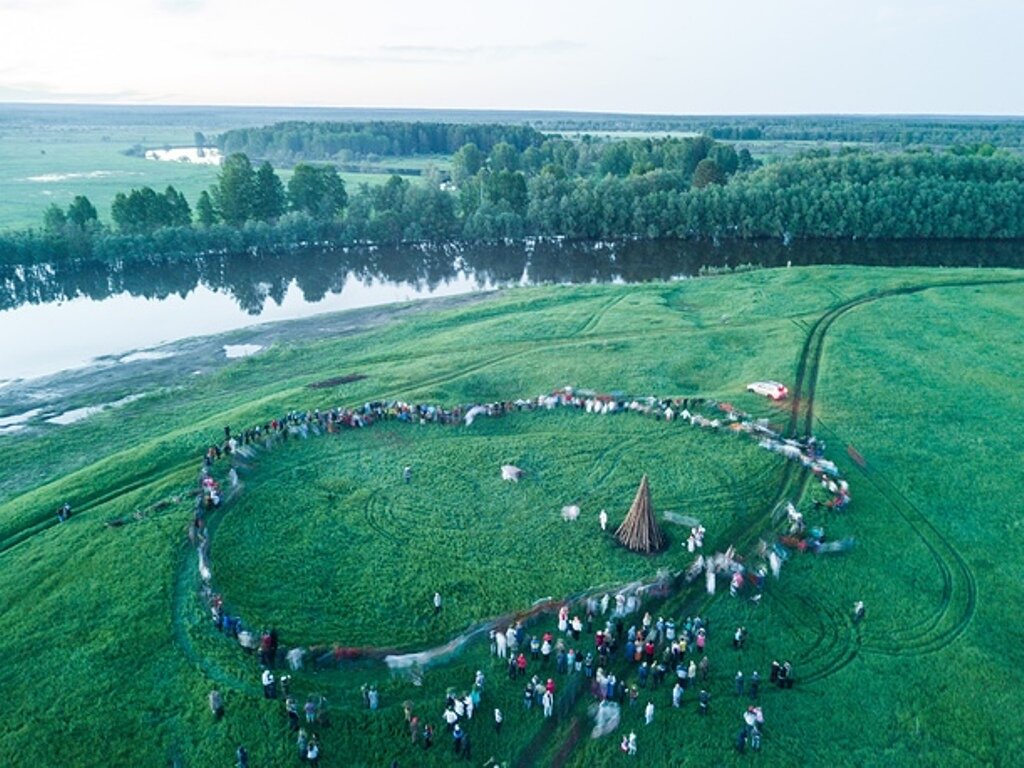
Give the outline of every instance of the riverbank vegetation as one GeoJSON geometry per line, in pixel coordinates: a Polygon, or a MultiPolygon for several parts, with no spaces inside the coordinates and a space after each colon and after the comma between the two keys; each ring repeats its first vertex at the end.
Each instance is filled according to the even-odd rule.
{"type": "Polygon", "coordinates": [[[214,184],[192,203],[171,186],[161,193],[145,187],[116,195],[107,227],[86,197],[80,196],[66,209],[54,203],[46,212],[43,229],[0,234],[0,262],[21,264],[88,258],[103,260],[282,250],[315,243],[338,246],[368,243],[486,241],[539,236],[579,239],[664,238],[717,241],[725,239],[1024,239],[1024,158],[981,145],[940,152],[917,150],[898,153],[817,149],[762,165],[745,149],[706,136],[575,140],[543,135],[519,126],[349,124],[339,133],[305,125],[250,135],[246,143],[274,155],[282,141],[300,155],[332,150],[329,139],[360,146],[391,141],[394,152],[431,151],[474,136],[483,143],[465,142],[452,153],[449,170],[432,170],[419,184],[394,174],[382,184],[347,188],[334,165],[301,162],[290,170],[286,185],[268,159],[256,168],[245,153],[229,154],[214,184]]]}

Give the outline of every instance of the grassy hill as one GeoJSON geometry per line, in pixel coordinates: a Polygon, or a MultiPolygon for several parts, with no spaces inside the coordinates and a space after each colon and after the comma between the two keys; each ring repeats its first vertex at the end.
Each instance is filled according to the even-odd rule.
{"type": "MultiPolygon", "coordinates": [[[[337,340],[280,345],[207,378],[183,375],[178,385],[65,428],[3,435],[4,468],[0,473],[0,680],[8,706],[0,757],[8,765],[231,765],[237,744],[247,745],[254,765],[287,765],[297,758],[281,702],[262,699],[256,660],[212,627],[186,535],[202,453],[231,425],[237,430],[293,411],[390,399],[458,404],[533,396],[568,384],[640,395],[717,398],[800,433],[810,424],[852,485],[853,504],[841,514],[814,507],[822,492],[795,466],[731,436],[625,415],[604,420],[566,412],[519,414],[460,428],[392,425],[278,445],[243,463],[241,489],[213,518],[214,585],[249,622],[274,624],[287,644],[345,643],[426,647],[453,636],[478,618],[519,610],[534,600],[681,564],[680,529],[667,528],[673,548],[655,559],[628,556],[600,537],[593,514],[606,505],[616,523],[628,505],[640,471],[651,471],[655,509],[671,508],[706,519],[709,549],[737,543],[745,554],[774,532],[768,514],[780,496],[793,499],[832,538],[856,536],[857,548],[843,556],[794,555],[759,603],[687,587],[654,608],[679,620],[698,613],[709,621],[712,716],[699,718],[692,689],[679,711],[670,706],[669,686],[644,692],[614,736],[590,740],[586,684],[558,677],[559,717],[546,722],[521,704],[522,682],[509,682],[481,639],[415,683],[369,661],[294,674],[298,698],[321,693],[330,701],[331,725],[314,727],[324,745],[324,765],[443,765],[454,759],[440,716],[447,687],[468,691],[477,668],[487,673],[481,714],[469,726],[475,763],[609,765],[619,761],[618,739],[636,729],[640,759],[651,765],[739,763],[731,746],[748,700],[732,693],[735,671],[766,673],[771,659],[793,661],[797,683],[793,691],[761,688],[766,723],[761,760],[770,764],[937,765],[1013,763],[1024,736],[1013,717],[1012,693],[1024,680],[1016,659],[1021,538],[1012,498],[1022,474],[1015,458],[1024,410],[1016,375],[1022,366],[1023,279],[1013,271],[811,268],[757,272],[664,284],[515,289],[462,309],[422,315],[337,340]],[[801,385],[789,411],[743,391],[759,377],[801,385]],[[439,729],[431,751],[410,745],[402,702],[439,729]],[[495,467],[509,460],[529,471],[519,487],[499,483],[495,467]],[[453,598],[438,621],[429,618],[428,598],[439,581],[453,598]],[[226,716],[214,722],[205,695],[215,686],[226,695],[226,716]],[[381,710],[364,709],[359,690],[365,682],[381,689],[381,710]],[[351,373],[367,378],[320,390],[306,385],[351,373]],[[584,509],[576,525],[562,522],[557,510],[573,501],[584,509]],[[76,508],[70,521],[58,525],[52,512],[66,499],[76,508]],[[855,599],[867,602],[867,619],[855,626],[848,613],[855,599]],[[730,644],[737,624],[751,633],[742,652],[730,644]],[[500,736],[490,725],[494,705],[507,715],[500,736]],[[653,725],[642,724],[647,697],[658,707],[653,725]],[[414,466],[413,484],[399,481],[404,464],[414,466]]],[[[550,616],[529,630],[555,628],[550,616]]],[[[619,661],[616,674],[636,675],[619,661]]]]}

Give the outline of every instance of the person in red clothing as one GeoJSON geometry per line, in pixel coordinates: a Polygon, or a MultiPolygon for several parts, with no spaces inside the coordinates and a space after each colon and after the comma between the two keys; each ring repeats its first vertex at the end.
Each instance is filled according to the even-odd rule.
{"type": "Polygon", "coordinates": [[[525,675],[527,667],[527,660],[524,654],[520,653],[516,660],[516,664],[519,676],[525,675]]]}

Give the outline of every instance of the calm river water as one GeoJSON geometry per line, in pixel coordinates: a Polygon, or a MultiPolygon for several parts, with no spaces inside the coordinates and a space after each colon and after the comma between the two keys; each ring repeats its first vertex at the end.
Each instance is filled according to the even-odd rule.
{"type": "Polygon", "coordinates": [[[230,256],[185,260],[156,260],[116,264],[86,263],[0,268],[0,382],[35,377],[87,365],[96,358],[160,356],[160,344],[268,322],[387,303],[528,284],[629,283],[697,276],[702,267],[723,268],[751,264],[768,268],[812,264],[853,264],[883,266],[983,266],[1024,267],[1024,243],[921,242],[907,243],[732,243],[721,245],[666,241],[611,243],[528,242],[502,245],[347,249],[343,251],[309,251],[277,256],[230,256]]]}

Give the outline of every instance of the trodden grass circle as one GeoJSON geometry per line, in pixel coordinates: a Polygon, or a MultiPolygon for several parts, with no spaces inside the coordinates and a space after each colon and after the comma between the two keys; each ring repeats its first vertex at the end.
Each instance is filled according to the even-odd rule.
{"type": "Polygon", "coordinates": [[[715,533],[772,496],[783,463],[744,437],[626,414],[599,416],[566,409],[477,420],[471,427],[391,422],[283,443],[257,457],[244,477],[244,488],[227,511],[211,546],[217,585],[229,609],[256,626],[275,627],[295,641],[407,649],[442,642],[479,620],[523,610],[542,597],[559,598],[655,576],[659,569],[679,570],[693,558],[680,546],[689,530],[661,520],[671,544],[663,553],[645,557],[624,550],[612,536],[628,509],[642,473],[649,475],[656,514],[669,510],[701,519],[714,545],[715,533]],[[526,471],[518,484],[501,480],[500,466],[513,463],[526,471]],[[568,503],[581,506],[580,519],[567,523],[559,512],[568,503]],[[435,617],[431,599],[436,590],[444,596],[444,610],[435,617]],[[602,508],[609,512],[608,530],[602,533],[597,517],[602,508]],[[403,467],[412,467],[411,482],[404,482],[403,467]]]}

